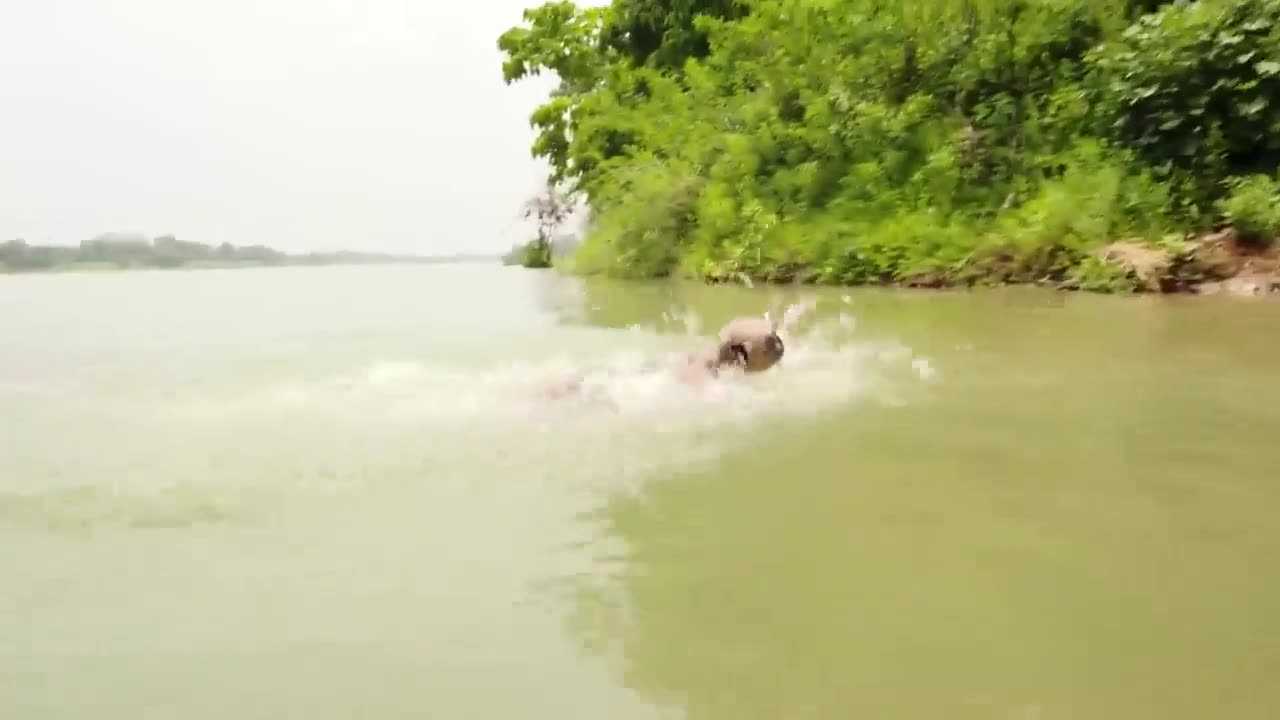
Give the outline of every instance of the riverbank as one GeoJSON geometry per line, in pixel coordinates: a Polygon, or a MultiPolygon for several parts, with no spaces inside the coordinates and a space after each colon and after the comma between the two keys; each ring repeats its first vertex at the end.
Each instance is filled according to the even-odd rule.
{"type": "MultiPolygon", "coordinates": [[[[693,276],[710,284],[744,282],[753,283],[900,287],[934,289],[951,289],[1006,285],[1029,285],[1065,291],[1253,296],[1280,294],[1280,242],[1259,246],[1242,240],[1233,228],[1188,238],[1168,238],[1156,243],[1132,240],[1107,243],[1088,251],[1053,244],[1029,253],[1006,245],[992,244],[949,267],[904,274],[862,278],[845,283],[818,268],[795,264],[774,266],[759,274],[715,272],[693,276]]],[[[567,256],[556,264],[562,271],[584,275],[611,275],[583,263],[580,257],[567,256]]]]}
{"type": "MultiPolygon", "coordinates": [[[[1162,243],[1123,241],[1106,244],[1056,269],[1046,264],[1029,264],[1015,254],[996,250],[977,255],[947,271],[924,272],[899,278],[883,278],[878,284],[937,289],[1012,284],[1027,284],[1069,291],[1089,291],[1109,293],[1182,293],[1208,295],[1260,296],[1280,292],[1280,243],[1259,247],[1243,241],[1232,228],[1184,240],[1168,240],[1162,243]]],[[[800,274],[795,279],[803,282],[812,280],[800,274]]]]}
{"type": "Polygon", "coordinates": [[[1245,296],[1263,295],[1280,292],[1280,245],[1273,243],[1264,247],[1257,247],[1242,241],[1233,228],[1196,238],[1169,248],[1158,248],[1130,243],[1114,243],[1103,248],[1095,256],[1099,261],[1116,270],[1125,281],[1115,289],[1148,292],[1188,292],[1198,294],[1227,294],[1245,296]]]}

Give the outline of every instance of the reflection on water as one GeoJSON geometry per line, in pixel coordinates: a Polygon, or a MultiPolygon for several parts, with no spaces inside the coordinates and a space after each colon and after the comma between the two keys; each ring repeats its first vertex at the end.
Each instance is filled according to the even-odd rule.
{"type": "Polygon", "coordinates": [[[0,317],[0,574],[12,590],[0,594],[0,717],[373,717],[847,718],[1272,717],[1280,707],[1277,580],[1267,570],[1280,547],[1273,438],[1280,412],[1264,393],[1277,383],[1275,305],[1226,301],[1076,297],[1019,291],[948,294],[617,283],[479,266],[346,268],[14,278],[0,285],[0,307],[29,308],[0,317]],[[701,348],[729,317],[767,312],[781,322],[789,353],[776,371],[691,389],[660,370],[662,360],[701,348]],[[553,401],[538,390],[564,374],[584,375],[584,393],[553,401]]]}

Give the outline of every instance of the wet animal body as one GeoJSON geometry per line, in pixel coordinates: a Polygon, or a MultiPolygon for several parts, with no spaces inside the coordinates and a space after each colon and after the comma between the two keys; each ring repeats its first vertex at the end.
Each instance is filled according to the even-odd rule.
{"type": "MultiPolygon", "coordinates": [[[[764,372],[778,364],[785,354],[785,346],[773,323],[766,318],[740,317],[732,320],[720,329],[716,346],[699,353],[691,354],[671,369],[680,382],[696,385],[718,377],[725,369],[737,369],[748,374],[764,372]]],[[[583,382],[583,376],[579,375],[567,380],[552,383],[546,390],[550,396],[559,397],[577,390],[583,382]]]]}

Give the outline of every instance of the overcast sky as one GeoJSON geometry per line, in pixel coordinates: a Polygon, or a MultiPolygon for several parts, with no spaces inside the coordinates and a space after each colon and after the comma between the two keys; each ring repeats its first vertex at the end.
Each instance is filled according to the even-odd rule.
{"type": "Polygon", "coordinates": [[[522,201],[538,190],[545,168],[530,157],[528,115],[551,86],[549,77],[505,87],[495,38],[537,0],[0,0],[0,240],[23,238],[32,243],[75,243],[105,231],[168,234],[203,242],[262,243],[290,251],[348,249],[427,253],[501,251],[527,234],[517,219],[522,201]]]}

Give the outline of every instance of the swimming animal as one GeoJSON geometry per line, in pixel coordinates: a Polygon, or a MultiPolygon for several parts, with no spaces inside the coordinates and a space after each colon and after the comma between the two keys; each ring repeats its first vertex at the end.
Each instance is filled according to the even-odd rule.
{"type": "MultiPolygon", "coordinates": [[[[777,332],[776,323],[762,317],[737,317],[721,327],[715,347],[689,355],[670,369],[681,382],[698,385],[716,378],[726,369],[736,369],[748,374],[764,372],[778,364],[785,354],[785,345],[777,332]]],[[[543,391],[555,398],[579,390],[585,377],[578,374],[570,378],[553,382],[543,391]]]]}
{"type": "Polygon", "coordinates": [[[770,320],[762,317],[740,317],[732,320],[721,329],[719,334],[718,359],[722,365],[730,358],[745,371],[749,373],[762,372],[771,368],[779,362],[785,354],[785,346],[777,332],[776,324],[770,320]]]}

